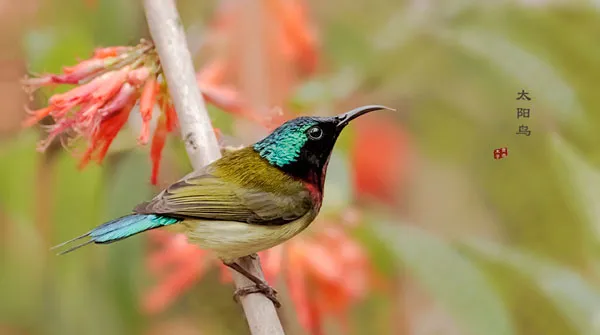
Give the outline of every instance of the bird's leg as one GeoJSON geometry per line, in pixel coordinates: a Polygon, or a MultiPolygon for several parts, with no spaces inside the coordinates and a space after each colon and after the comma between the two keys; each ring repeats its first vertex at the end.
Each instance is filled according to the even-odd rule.
{"type": "Polygon", "coordinates": [[[274,303],[274,304],[278,309],[281,305],[276,297],[277,291],[271,287],[263,280],[257,277],[251,273],[235,262],[228,263],[224,262],[225,265],[231,268],[240,273],[246,277],[250,280],[255,283],[255,286],[246,287],[242,288],[236,290],[234,294],[234,299],[237,302],[240,296],[244,296],[253,293],[262,293],[274,303]]]}

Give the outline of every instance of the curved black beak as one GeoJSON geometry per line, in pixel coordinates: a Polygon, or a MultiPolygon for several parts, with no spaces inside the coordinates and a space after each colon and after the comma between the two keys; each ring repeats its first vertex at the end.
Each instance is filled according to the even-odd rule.
{"type": "Polygon", "coordinates": [[[365,106],[359,107],[347,112],[339,115],[335,117],[336,121],[338,122],[336,128],[340,131],[352,120],[362,115],[375,111],[384,109],[392,111],[396,111],[396,110],[385,106],[379,105],[369,105],[365,106]]]}

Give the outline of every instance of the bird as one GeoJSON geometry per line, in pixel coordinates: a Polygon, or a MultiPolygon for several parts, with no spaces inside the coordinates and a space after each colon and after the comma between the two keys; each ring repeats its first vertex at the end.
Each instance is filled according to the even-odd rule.
{"type": "Polygon", "coordinates": [[[323,117],[311,116],[301,116],[283,123],[264,138],[253,144],[237,150],[226,152],[222,157],[200,169],[190,173],[163,190],[150,200],[139,204],[129,214],[104,223],[82,235],[53,247],[53,249],[67,247],[60,255],[68,253],[91,243],[100,244],[113,243],[152,229],[175,226],[186,234],[189,242],[205,249],[212,250],[224,264],[250,279],[255,285],[235,290],[234,299],[253,293],[262,293],[273,302],[277,308],[281,305],[275,296],[277,292],[264,281],[243,268],[236,260],[245,256],[255,256],[257,252],[271,248],[288,240],[307,228],[316,218],[322,205],[327,167],[337,138],[350,121],[373,111],[394,109],[380,105],[366,105],[336,116],[323,117]]]}

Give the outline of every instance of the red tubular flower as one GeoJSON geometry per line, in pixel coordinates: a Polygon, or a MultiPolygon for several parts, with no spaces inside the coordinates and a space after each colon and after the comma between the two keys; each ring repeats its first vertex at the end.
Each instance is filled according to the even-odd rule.
{"type": "Polygon", "coordinates": [[[63,67],[63,74],[61,75],[53,76],[57,83],[74,84],[78,84],[80,80],[81,80],[93,74],[102,70],[107,66],[105,59],[93,58],[88,60],[85,60],[74,66],[67,66],[63,67]]]}
{"type": "Polygon", "coordinates": [[[103,107],[98,109],[98,114],[102,117],[106,117],[125,108],[128,102],[135,100],[134,97],[136,90],[134,86],[126,82],[121,87],[118,93],[114,96],[115,97],[103,106],[103,107]]]}
{"type": "Polygon", "coordinates": [[[96,48],[93,53],[93,57],[97,59],[112,58],[131,51],[133,49],[132,47],[124,46],[116,46],[114,47],[96,48]]]}
{"type": "Polygon", "coordinates": [[[225,78],[226,66],[227,64],[223,61],[219,59],[215,59],[203,67],[196,75],[197,82],[201,85],[216,85],[223,82],[225,78]]]}
{"type": "Polygon", "coordinates": [[[139,86],[146,82],[148,79],[151,73],[149,68],[145,67],[142,67],[137,69],[133,70],[128,73],[128,81],[133,85],[139,86]]]}
{"type": "Polygon", "coordinates": [[[202,277],[207,270],[212,260],[208,252],[187,243],[185,236],[180,234],[176,235],[172,235],[165,231],[155,230],[149,233],[151,238],[160,249],[148,258],[147,264],[150,271],[162,279],[161,283],[151,291],[147,293],[142,304],[144,310],[148,313],[156,313],[165,309],[182,293],[193,286],[198,278],[202,277]]]}
{"type": "Polygon", "coordinates": [[[260,255],[261,263],[263,270],[265,278],[269,283],[275,284],[277,277],[281,271],[282,267],[282,263],[284,260],[283,254],[284,252],[284,248],[281,244],[272,248],[262,252],[260,255]]]}
{"type": "Polygon", "coordinates": [[[147,144],[149,138],[150,128],[150,122],[152,118],[152,113],[154,105],[156,101],[156,96],[159,90],[160,89],[155,77],[150,77],[145,83],[142,92],[140,102],[140,108],[139,108],[142,119],[142,129],[138,142],[141,144],[147,144]]]}
{"type": "Polygon", "coordinates": [[[122,109],[119,113],[115,113],[103,119],[98,126],[94,127],[90,137],[90,143],[80,162],[79,168],[85,167],[90,160],[94,160],[100,163],[105,156],[110,146],[110,145],[126,122],[129,116],[130,112],[134,105],[135,101],[132,101],[122,109]]]}
{"type": "Polygon", "coordinates": [[[252,120],[255,116],[245,104],[238,91],[229,86],[223,84],[226,63],[219,60],[214,60],[197,73],[196,77],[198,85],[206,101],[223,110],[252,120]]]}
{"type": "MultiPolygon", "coordinates": [[[[153,184],[157,183],[161,155],[168,134],[176,130],[178,122],[176,114],[161,73],[159,60],[153,45],[143,40],[139,45],[134,47],[120,46],[95,49],[92,58],[84,60],[73,66],[64,66],[61,74],[48,74],[24,80],[24,89],[30,93],[44,86],[53,87],[59,84],[76,85],[69,91],[51,96],[46,107],[33,111],[29,111],[30,116],[23,121],[23,127],[30,127],[49,115],[54,119],[54,125],[48,126],[48,137],[39,143],[38,150],[44,150],[56,138],[69,134],[86,141],[88,145],[81,159],[79,166],[84,167],[92,160],[101,163],[112,142],[126,123],[131,110],[138,102],[142,123],[142,129],[138,139],[139,144],[146,145],[150,140],[150,125],[154,116],[158,118],[157,127],[153,134],[150,154],[153,166],[151,180],[153,184]],[[158,116],[153,115],[154,105],[158,105],[160,112],[158,116]]],[[[222,76],[223,66],[212,62],[205,73],[201,86],[207,101],[231,113],[249,115],[238,93],[230,87],[212,85],[222,76]]]]}
{"type": "MultiPolygon", "coordinates": [[[[144,41],[137,46],[133,47],[120,46],[95,49],[92,58],[80,62],[73,66],[65,66],[61,74],[50,74],[24,80],[24,89],[30,93],[44,86],[52,87],[58,84],[75,85],[70,91],[50,96],[47,107],[29,112],[30,116],[23,121],[23,127],[30,127],[49,115],[54,119],[54,124],[47,127],[49,136],[38,145],[39,150],[44,150],[56,137],[69,134],[87,141],[87,146],[81,158],[79,166],[84,168],[91,160],[101,163],[113,141],[127,121],[131,111],[138,102],[143,125],[141,133],[138,139],[140,144],[145,145],[150,141],[150,124],[153,117],[153,109],[157,102],[160,110],[156,129],[153,135],[151,149],[152,170],[151,183],[156,184],[162,149],[165,144],[167,134],[174,131],[177,126],[177,118],[174,107],[169,97],[160,68],[158,57],[152,44],[144,41]]],[[[237,107],[219,100],[225,108],[233,109],[237,107]]]]}
{"type": "Polygon", "coordinates": [[[355,242],[338,226],[328,226],[326,229],[314,235],[312,239],[307,239],[289,244],[289,264],[290,272],[287,277],[287,283],[297,308],[302,311],[300,320],[303,326],[315,333],[319,331],[321,321],[324,317],[331,316],[336,317],[342,327],[346,327],[346,316],[351,305],[365,296],[372,278],[373,271],[364,250],[355,242]],[[302,282],[297,276],[303,277],[302,282]]]}
{"type": "Polygon", "coordinates": [[[281,42],[289,58],[299,66],[300,70],[306,74],[314,73],[318,63],[318,57],[317,40],[316,35],[308,19],[307,13],[307,7],[304,1],[297,0],[295,1],[269,0],[268,4],[278,13],[283,25],[283,32],[281,42]]]}
{"type": "Polygon", "coordinates": [[[409,139],[407,133],[395,123],[385,116],[379,116],[373,115],[356,124],[357,133],[350,157],[353,169],[354,184],[359,197],[371,197],[392,204],[396,203],[402,184],[406,179],[408,164],[407,165],[409,139]]]}
{"type": "Polygon", "coordinates": [[[30,93],[43,86],[48,86],[60,84],[71,84],[75,85],[99,72],[109,66],[111,62],[110,60],[98,59],[92,59],[83,61],[76,65],[71,67],[63,67],[63,73],[57,75],[51,74],[36,78],[30,78],[25,81],[26,89],[30,93]]]}
{"type": "Polygon", "coordinates": [[[131,69],[128,65],[118,70],[109,72],[104,75],[104,80],[102,84],[103,85],[99,85],[98,89],[91,93],[91,98],[92,102],[97,102],[104,103],[109,100],[119,91],[121,87],[126,81],[128,73],[131,69]]]}
{"type": "MultiPolygon", "coordinates": [[[[209,39],[208,48],[216,48],[220,51],[197,75],[197,81],[206,100],[212,104],[224,110],[243,117],[270,130],[292,116],[282,111],[281,115],[276,115],[269,119],[264,117],[264,113],[253,110],[249,106],[250,97],[245,96],[244,85],[240,80],[239,74],[241,65],[236,46],[235,39],[240,29],[239,24],[244,20],[240,17],[242,9],[237,2],[226,1],[221,2],[213,19],[208,34],[214,38],[209,39]],[[229,39],[223,45],[219,43],[221,39],[229,39]]],[[[300,77],[312,74],[316,70],[319,58],[317,34],[309,19],[307,7],[303,0],[265,0],[263,8],[264,14],[270,21],[274,21],[265,32],[263,39],[270,41],[264,55],[270,61],[275,59],[277,63],[285,64],[285,69],[289,68],[291,75],[277,75],[273,72],[264,74],[263,85],[277,87],[273,100],[280,105],[278,95],[285,101],[300,77]]]]}
{"type": "Polygon", "coordinates": [[[31,111],[27,110],[27,113],[31,115],[23,121],[22,126],[25,127],[29,127],[34,125],[47,116],[53,111],[53,106],[49,106],[35,111],[31,111]]]}
{"type": "Polygon", "coordinates": [[[204,97],[207,101],[213,105],[222,109],[238,115],[245,116],[245,110],[242,102],[238,92],[230,87],[222,86],[211,86],[199,83],[200,88],[204,97]]]}
{"type": "Polygon", "coordinates": [[[171,104],[166,104],[166,108],[165,108],[167,131],[170,132],[174,130],[177,126],[178,125],[178,121],[177,114],[176,114],[174,106],[171,104]]]}
{"type": "Polygon", "coordinates": [[[163,113],[159,118],[152,140],[151,149],[151,159],[152,163],[151,184],[157,184],[157,181],[160,163],[162,151],[164,147],[168,131],[168,127],[166,113],[163,113]]]}
{"type": "Polygon", "coordinates": [[[160,109],[164,111],[166,127],[168,133],[172,131],[178,126],[178,120],[177,115],[175,111],[174,105],[171,103],[167,94],[163,93],[164,94],[159,94],[158,99],[158,104],[160,107],[160,109]]]}
{"type": "MultiPolygon", "coordinates": [[[[347,327],[346,317],[351,306],[365,297],[368,290],[375,282],[374,272],[363,248],[346,234],[340,224],[327,224],[307,235],[301,235],[283,244],[259,253],[266,280],[273,286],[281,276],[286,281],[300,324],[312,334],[320,334],[323,320],[330,317],[336,318],[342,327],[347,327]]],[[[184,290],[188,289],[203,276],[211,263],[218,264],[222,283],[232,283],[231,271],[209,253],[186,243],[184,235],[175,235],[170,238],[168,233],[164,231],[152,232],[152,237],[159,248],[149,255],[149,269],[163,280],[145,296],[144,305],[146,311],[156,313],[166,309],[184,290]]]]}

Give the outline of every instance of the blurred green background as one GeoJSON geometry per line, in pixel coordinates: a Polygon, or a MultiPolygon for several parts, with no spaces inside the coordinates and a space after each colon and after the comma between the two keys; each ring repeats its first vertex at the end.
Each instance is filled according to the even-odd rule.
{"type": "MultiPolygon", "coordinates": [[[[378,271],[391,283],[391,292],[374,291],[351,308],[350,329],[351,334],[402,334],[541,335],[600,334],[600,171],[600,99],[597,92],[600,75],[600,14],[597,2],[536,0],[505,1],[423,0],[401,1],[330,1],[307,1],[321,39],[322,67],[316,75],[302,81],[294,89],[292,105],[302,114],[323,110],[333,114],[363,104],[379,103],[400,109],[391,119],[404,144],[375,150],[379,156],[399,157],[402,162],[392,202],[364,199],[352,190],[352,175],[358,173],[353,149],[369,150],[369,138],[350,129],[342,138],[334,154],[336,163],[330,167],[326,201],[357,205],[364,213],[364,222],[353,233],[366,248],[378,271]],[[508,147],[509,157],[494,161],[493,148],[508,147]],[[531,108],[530,119],[516,119],[517,107],[531,108]],[[532,136],[515,135],[520,124],[528,124],[532,136]],[[531,102],[516,101],[518,91],[530,92],[531,102]]],[[[0,116],[0,334],[244,334],[248,332],[241,309],[231,301],[232,286],[220,284],[215,268],[165,312],[150,317],[140,311],[139,302],[154,280],[145,268],[145,237],[138,237],[106,247],[89,247],[65,257],[56,257],[47,248],[79,234],[108,219],[126,212],[158,191],[149,184],[148,149],[135,147],[135,134],[120,136],[102,166],[90,166],[80,172],[73,156],[58,145],[41,154],[34,149],[43,135],[40,129],[19,129],[27,98],[20,92],[18,80],[29,70],[36,72],[55,72],[89,55],[94,47],[131,44],[148,35],[141,5],[136,1],[106,0],[21,0],[0,4],[2,47],[0,54],[0,96],[4,104],[0,116]]],[[[178,4],[193,48],[197,46],[217,1],[179,0],[178,4]]],[[[170,139],[162,174],[167,184],[190,170],[180,142],[170,139]]],[[[231,116],[211,106],[212,122],[233,138],[240,131],[231,116]]],[[[289,334],[302,334],[292,316],[284,319],[289,334]]],[[[339,327],[327,326],[323,333],[341,334],[339,327]]]]}

